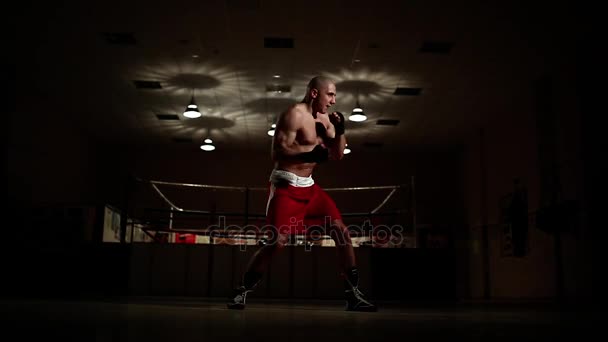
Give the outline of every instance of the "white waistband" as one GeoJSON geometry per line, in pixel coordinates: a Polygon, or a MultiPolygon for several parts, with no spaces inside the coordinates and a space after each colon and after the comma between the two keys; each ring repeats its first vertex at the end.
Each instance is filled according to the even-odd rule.
{"type": "Polygon", "coordinates": [[[302,177],[290,172],[284,170],[280,170],[274,169],[271,174],[270,181],[273,185],[279,182],[287,182],[291,185],[295,187],[309,187],[313,185],[314,181],[312,175],[307,177],[302,177]]]}

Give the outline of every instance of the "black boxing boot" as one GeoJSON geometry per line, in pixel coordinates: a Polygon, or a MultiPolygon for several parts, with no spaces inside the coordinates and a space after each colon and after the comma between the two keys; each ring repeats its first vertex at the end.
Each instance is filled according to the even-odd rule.
{"type": "Polygon", "coordinates": [[[353,267],[347,271],[345,277],[345,284],[346,310],[348,311],[377,312],[377,307],[366,299],[365,299],[364,295],[358,288],[359,277],[358,274],[358,269],[355,267],[353,267]]]}
{"type": "Polygon", "coordinates": [[[246,298],[248,293],[253,291],[253,290],[260,281],[262,277],[262,273],[252,272],[254,271],[249,271],[244,274],[243,284],[234,290],[234,294],[227,304],[228,309],[241,310],[245,308],[246,302],[246,298]]]}

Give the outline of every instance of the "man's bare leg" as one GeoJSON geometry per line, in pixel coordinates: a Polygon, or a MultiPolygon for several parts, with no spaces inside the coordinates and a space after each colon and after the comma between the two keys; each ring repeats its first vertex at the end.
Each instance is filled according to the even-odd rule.
{"type": "Polygon", "coordinates": [[[365,311],[370,312],[377,311],[376,306],[365,299],[363,293],[358,289],[359,283],[359,275],[356,263],[356,259],[352,242],[348,229],[341,220],[334,220],[329,230],[329,234],[335,242],[338,260],[338,266],[344,280],[346,301],[347,303],[346,309],[350,311],[365,311]]]}
{"type": "Polygon", "coordinates": [[[289,239],[289,236],[285,234],[280,234],[277,238],[270,241],[264,246],[259,249],[255,253],[250,260],[247,267],[247,272],[255,272],[263,274],[267,272],[270,263],[275,255],[282,251],[289,239]]]}
{"type": "Polygon", "coordinates": [[[339,270],[344,274],[346,274],[348,270],[356,266],[356,260],[354,251],[349,231],[345,225],[341,220],[334,220],[331,227],[329,228],[328,233],[335,243],[337,253],[338,265],[339,270]]]}
{"type": "Polygon", "coordinates": [[[227,305],[229,309],[244,309],[246,302],[246,297],[248,293],[252,291],[261,280],[263,275],[267,272],[270,263],[275,255],[284,249],[284,247],[288,240],[288,235],[278,235],[277,238],[273,239],[254,253],[248,264],[246,271],[243,276],[241,285],[236,289],[233,298],[229,301],[227,305]]]}

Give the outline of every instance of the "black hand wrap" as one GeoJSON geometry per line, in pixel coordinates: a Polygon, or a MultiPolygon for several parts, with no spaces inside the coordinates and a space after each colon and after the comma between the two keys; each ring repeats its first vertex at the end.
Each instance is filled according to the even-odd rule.
{"type": "Polygon", "coordinates": [[[317,145],[312,151],[304,153],[299,154],[298,156],[302,161],[312,163],[320,163],[328,161],[329,157],[329,150],[325,148],[320,145],[317,145]]]}
{"type": "Polygon", "coordinates": [[[337,137],[344,134],[345,132],[345,120],[343,114],[339,112],[336,112],[340,119],[340,120],[338,123],[331,115],[331,121],[335,128],[336,136],[337,137]]]}
{"type": "Polygon", "coordinates": [[[316,122],[315,125],[317,136],[324,138],[327,137],[327,133],[326,128],[324,124],[320,122],[316,122]]]}

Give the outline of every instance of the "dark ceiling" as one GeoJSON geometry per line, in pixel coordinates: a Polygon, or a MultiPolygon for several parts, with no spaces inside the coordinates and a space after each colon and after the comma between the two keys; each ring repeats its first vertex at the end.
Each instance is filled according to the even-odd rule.
{"type": "Polygon", "coordinates": [[[570,7],[556,3],[548,5],[509,1],[268,1],[256,0],[172,1],[107,1],[91,0],[24,5],[16,14],[17,108],[21,111],[53,116],[53,120],[69,123],[95,141],[131,145],[151,145],[174,144],[195,149],[207,136],[225,146],[240,149],[266,149],[270,140],[267,131],[278,114],[293,102],[301,100],[307,82],[313,75],[322,74],[336,79],[338,94],[335,110],[350,113],[358,98],[368,117],[367,122],[347,124],[349,144],[354,150],[367,144],[386,147],[460,144],[472,130],[492,120],[531,110],[530,94],[534,81],[541,75],[569,66],[576,47],[577,17],[570,7]],[[186,119],[182,114],[193,94],[204,115],[197,119],[186,119]]]}

